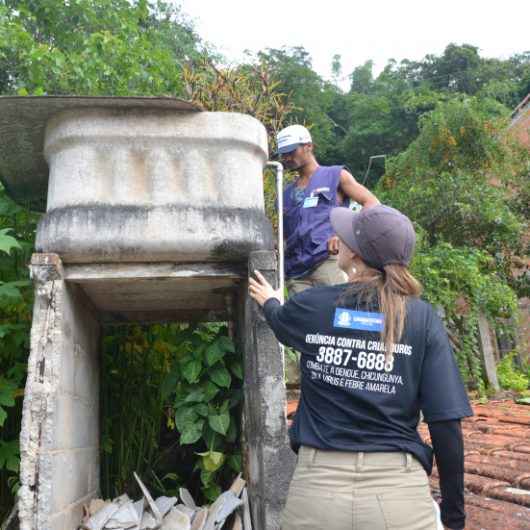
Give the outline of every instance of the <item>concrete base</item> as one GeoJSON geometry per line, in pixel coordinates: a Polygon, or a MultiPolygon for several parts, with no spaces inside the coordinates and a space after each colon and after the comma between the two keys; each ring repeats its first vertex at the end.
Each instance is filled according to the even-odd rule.
{"type": "MultiPolygon", "coordinates": [[[[98,494],[99,484],[99,365],[100,321],[211,320],[234,320],[240,347],[244,354],[245,377],[244,388],[244,448],[245,474],[248,481],[254,530],[279,530],[281,513],[294,466],[294,455],[288,446],[285,410],[286,400],[281,351],[260,310],[247,294],[247,269],[240,266],[205,264],[163,264],[63,265],[56,254],[35,254],[32,259],[31,271],[35,286],[35,301],[21,437],[21,488],[19,494],[20,530],[74,530],[81,520],[82,505],[98,494]]],[[[250,254],[249,270],[260,269],[271,281],[276,282],[277,266],[275,252],[261,251],[250,254]]]]}
{"type": "MultiPolygon", "coordinates": [[[[258,530],[279,530],[281,512],[284,506],[296,459],[288,444],[286,413],[286,393],[284,377],[284,363],[283,354],[259,307],[249,296],[246,284],[240,293],[239,336],[243,346],[245,375],[244,382],[244,433],[245,439],[244,458],[246,465],[247,479],[250,485],[250,497],[254,528],[258,530]]],[[[249,263],[249,275],[257,268],[273,285],[277,285],[277,263],[275,251],[258,251],[250,254],[249,263]]]]}
{"type": "Polygon", "coordinates": [[[21,487],[19,491],[19,517],[21,530],[74,530],[79,523],[82,513],[82,504],[97,494],[99,480],[99,436],[98,385],[99,381],[98,352],[100,327],[81,289],[64,281],[64,272],[58,256],[42,255],[33,257],[31,271],[35,286],[35,299],[31,337],[31,349],[23,410],[21,437],[21,487]]]}

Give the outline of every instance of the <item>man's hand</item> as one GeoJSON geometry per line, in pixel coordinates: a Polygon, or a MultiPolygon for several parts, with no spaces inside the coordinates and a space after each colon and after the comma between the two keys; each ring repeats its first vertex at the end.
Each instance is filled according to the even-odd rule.
{"type": "Polygon", "coordinates": [[[339,248],[339,240],[338,236],[332,236],[328,241],[328,251],[331,255],[335,255],[338,254],[339,248]]]}
{"type": "Polygon", "coordinates": [[[281,302],[281,294],[279,290],[274,290],[272,286],[269,283],[258,270],[255,270],[254,273],[257,279],[257,281],[251,277],[249,279],[249,293],[252,298],[262,307],[268,299],[272,298],[276,298],[281,302]]]}

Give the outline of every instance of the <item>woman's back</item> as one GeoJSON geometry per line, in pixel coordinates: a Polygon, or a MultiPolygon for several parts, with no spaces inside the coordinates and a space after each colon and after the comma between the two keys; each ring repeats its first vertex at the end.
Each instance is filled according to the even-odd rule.
{"type": "Polygon", "coordinates": [[[405,451],[415,455],[429,474],[432,464],[432,449],[422,442],[416,431],[421,408],[427,421],[441,421],[459,414],[470,414],[469,406],[443,325],[430,304],[416,298],[407,299],[407,314],[403,335],[393,348],[393,357],[388,361],[380,335],[384,317],[372,307],[357,304],[355,297],[343,302],[349,284],[311,289],[291,298],[286,305],[273,311],[265,307],[266,314],[275,320],[273,327],[281,341],[301,352],[301,399],[290,434],[293,448],[302,445],[328,450],[377,452],[405,451]]]}
{"type": "Polygon", "coordinates": [[[464,458],[460,418],[473,415],[442,322],[429,304],[418,299],[422,287],[408,269],[413,254],[415,235],[411,221],[396,209],[381,205],[354,213],[345,207],[331,210],[330,221],[339,239],[338,265],[348,275],[349,283],[338,286],[315,288],[296,295],[283,307],[279,301],[281,297],[259,273],[249,280],[249,293],[263,307],[267,321],[280,341],[301,352],[301,399],[291,431],[291,444],[300,454],[281,522],[283,530],[387,530],[432,530],[436,528],[435,505],[431,497],[428,478],[432,465],[432,449],[421,441],[416,431],[420,409],[428,425],[438,468],[442,498],[441,515],[445,527],[457,530],[464,529],[465,523],[463,484],[464,458]]]}

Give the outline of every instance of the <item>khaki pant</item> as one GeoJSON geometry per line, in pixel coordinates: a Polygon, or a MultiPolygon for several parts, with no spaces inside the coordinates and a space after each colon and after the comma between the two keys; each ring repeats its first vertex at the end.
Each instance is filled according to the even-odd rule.
{"type": "Polygon", "coordinates": [[[291,483],[285,508],[282,517],[282,530],[437,530],[436,513],[430,491],[428,478],[423,468],[412,455],[404,453],[374,453],[323,451],[302,446],[299,453],[297,466],[291,483]]]}
{"type": "Polygon", "coordinates": [[[300,279],[291,279],[287,280],[286,284],[288,291],[290,297],[305,290],[312,287],[327,285],[334,285],[344,283],[347,281],[347,275],[339,269],[336,255],[330,256],[318,266],[309,274],[300,279]]]}

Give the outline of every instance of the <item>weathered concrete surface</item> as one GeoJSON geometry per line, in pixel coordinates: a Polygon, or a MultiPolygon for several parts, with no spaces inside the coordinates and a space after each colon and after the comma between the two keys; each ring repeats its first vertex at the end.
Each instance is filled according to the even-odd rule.
{"type": "Polygon", "coordinates": [[[201,320],[210,322],[231,320],[231,316],[234,296],[241,282],[245,281],[247,276],[247,267],[240,264],[206,263],[177,264],[173,263],[122,263],[114,264],[65,265],[65,280],[80,285],[99,313],[99,320],[103,322],[197,321],[201,320]]]}
{"type": "Polygon", "coordinates": [[[31,338],[31,348],[24,402],[21,435],[21,487],[19,493],[19,514],[21,530],[68,530],[76,528],[81,516],[82,504],[97,494],[99,480],[99,417],[98,410],[99,388],[98,359],[99,325],[91,310],[91,306],[78,286],[65,283],[61,261],[57,255],[33,255],[31,270],[35,286],[35,300],[31,338]]]}
{"type": "Polygon", "coordinates": [[[491,327],[486,316],[481,313],[478,319],[478,326],[480,343],[482,355],[482,359],[485,370],[485,374],[489,385],[497,392],[500,388],[498,381],[495,363],[495,357],[494,346],[492,338],[492,332],[491,327]]]}
{"type": "MultiPolygon", "coordinates": [[[[239,331],[244,350],[244,459],[250,496],[253,525],[258,530],[279,530],[281,514],[286,498],[295,463],[295,455],[291,450],[288,443],[286,415],[286,399],[283,356],[278,343],[264,318],[262,311],[248,295],[248,288],[245,284],[241,291],[240,301],[239,331]]],[[[257,268],[272,284],[277,284],[277,265],[276,254],[270,250],[250,253],[249,266],[249,274],[257,268]]]]}
{"type": "MultiPolygon", "coordinates": [[[[223,264],[185,264],[163,263],[63,265],[56,254],[34,254],[31,267],[36,296],[31,340],[32,344],[24,406],[21,439],[22,453],[20,503],[21,530],[74,530],[81,519],[81,505],[97,495],[99,479],[98,449],[99,445],[98,410],[98,349],[100,330],[98,319],[117,315],[130,319],[143,315],[168,320],[174,315],[170,307],[187,309],[189,317],[200,304],[211,309],[218,302],[223,319],[235,321],[239,343],[245,358],[244,409],[244,450],[254,528],[258,530],[279,530],[280,517],[294,465],[294,456],[288,445],[285,412],[285,394],[283,358],[278,344],[256,304],[247,296],[247,269],[223,264]]],[[[275,252],[259,251],[250,254],[249,270],[259,269],[272,281],[276,281],[277,265],[275,252]]]]}
{"type": "Polygon", "coordinates": [[[260,122],[249,116],[234,113],[182,112],[133,110],[87,109],[59,113],[50,119],[46,131],[44,152],[50,168],[47,212],[39,225],[36,246],[39,252],[57,252],[65,263],[157,261],[245,261],[250,251],[273,247],[270,225],[264,214],[262,171],[268,155],[266,131],[260,122]]]}
{"type": "Polygon", "coordinates": [[[9,195],[17,201],[39,211],[45,211],[48,185],[48,167],[43,154],[44,136],[46,124],[49,118],[61,111],[69,109],[102,108],[127,109],[163,109],[171,111],[200,111],[198,107],[190,102],[171,97],[155,97],[67,96],[0,96],[0,179],[4,184],[9,195]]]}

